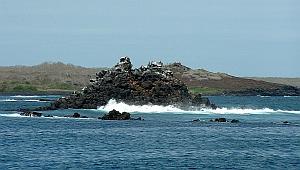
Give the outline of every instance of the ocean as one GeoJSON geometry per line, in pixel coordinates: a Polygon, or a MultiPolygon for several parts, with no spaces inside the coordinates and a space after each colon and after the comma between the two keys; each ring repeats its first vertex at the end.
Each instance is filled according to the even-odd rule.
{"type": "Polygon", "coordinates": [[[198,109],[182,110],[172,106],[165,107],[161,106],[132,106],[112,100],[105,106],[92,110],[76,110],[70,109],[43,112],[43,115],[53,115],[53,117],[24,117],[14,110],[21,108],[33,108],[48,105],[50,100],[54,100],[62,96],[0,96],[0,169],[81,169],[300,169],[300,97],[285,96],[281,97],[259,96],[248,97],[218,96],[209,97],[211,101],[220,107],[216,110],[206,109],[198,109]],[[143,121],[132,120],[128,121],[107,121],[96,119],[111,110],[115,109],[132,113],[132,117],[143,117],[143,121]],[[209,122],[214,118],[238,119],[240,123],[227,123],[209,122]],[[65,116],[76,112],[90,118],[65,118],[65,116]]]}

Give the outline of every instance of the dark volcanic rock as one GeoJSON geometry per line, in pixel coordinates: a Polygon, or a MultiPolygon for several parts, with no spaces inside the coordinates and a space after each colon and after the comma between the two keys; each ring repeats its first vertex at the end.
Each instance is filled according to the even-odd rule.
{"type": "Polygon", "coordinates": [[[76,118],[80,118],[80,114],[78,113],[74,113],[72,117],[76,118]]]}
{"type": "Polygon", "coordinates": [[[79,118],[89,118],[86,116],[82,116],[78,113],[74,113],[73,115],[67,115],[63,117],[79,118]]]}
{"type": "Polygon", "coordinates": [[[101,119],[104,120],[130,120],[131,118],[130,113],[125,112],[121,113],[118,111],[116,111],[115,109],[109,112],[109,113],[104,115],[101,119]]]}
{"type": "MultiPolygon", "coordinates": [[[[229,122],[226,118],[217,118],[215,119],[211,119],[210,122],[229,122]]],[[[240,121],[236,119],[232,119],[230,122],[231,123],[239,123],[240,121]]]]}
{"type": "Polygon", "coordinates": [[[123,57],[118,64],[109,70],[104,70],[96,73],[96,78],[90,81],[90,85],[84,88],[79,92],[75,92],[69,96],[61,98],[54,102],[49,107],[40,109],[65,109],[69,108],[82,109],[82,108],[89,109],[95,109],[99,106],[103,106],[107,104],[110,99],[114,99],[119,102],[123,102],[129,104],[143,105],[145,104],[164,105],[189,106],[210,107],[211,104],[208,98],[204,98],[199,95],[194,97],[190,94],[186,85],[172,75],[174,74],[165,68],[161,62],[150,62],[147,66],[143,66],[137,69],[132,69],[132,65],[130,59],[127,57],[123,57]]]}
{"type": "Polygon", "coordinates": [[[239,120],[235,119],[231,120],[231,123],[239,123],[239,120]]]}
{"type": "Polygon", "coordinates": [[[226,118],[218,118],[220,119],[216,119],[215,121],[220,122],[227,122],[226,118]]]}
{"type": "Polygon", "coordinates": [[[227,122],[226,118],[215,118],[217,119],[212,120],[214,119],[210,120],[210,122],[227,122]]]}
{"type": "Polygon", "coordinates": [[[26,111],[19,114],[22,116],[36,117],[41,117],[42,115],[42,113],[30,111],[26,111]]]}
{"type": "Polygon", "coordinates": [[[191,122],[199,122],[201,120],[199,119],[195,119],[191,122]]]}

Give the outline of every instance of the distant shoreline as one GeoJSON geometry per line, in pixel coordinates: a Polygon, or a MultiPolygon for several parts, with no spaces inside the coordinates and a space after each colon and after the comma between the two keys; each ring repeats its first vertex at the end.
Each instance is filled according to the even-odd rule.
{"type": "MultiPolygon", "coordinates": [[[[106,68],[88,68],[58,62],[54,63],[45,63],[31,67],[25,66],[0,67],[0,95],[30,95],[35,94],[40,95],[57,94],[66,95],[71,94],[74,90],[79,91],[84,87],[88,85],[91,79],[95,78],[97,72],[98,72],[106,68]]],[[[179,63],[169,64],[164,67],[172,71],[175,77],[187,85],[192,94],[201,94],[204,96],[220,96],[224,95],[229,96],[253,96],[257,95],[268,96],[291,96],[300,95],[300,78],[261,77],[237,77],[224,73],[216,73],[201,69],[193,69],[179,63]]]]}
{"type": "Polygon", "coordinates": [[[47,91],[49,92],[45,91],[35,91],[31,92],[0,92],[0,95],[3,96],[8,96],[23,95],[68,95],[72,92],[68,91],[47,91]]]}

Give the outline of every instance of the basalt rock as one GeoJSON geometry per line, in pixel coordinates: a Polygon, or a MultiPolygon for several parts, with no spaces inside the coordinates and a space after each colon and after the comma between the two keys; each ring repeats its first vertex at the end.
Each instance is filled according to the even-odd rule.
{"type": "Polygon", "coordinates": [[[124,112],[122,113],[114,109],[113,110],[109,112],[110,113],[104,115],[101,119],[104,120],[130,120],[131,118],[130,113],[124,112]]]}
{"type": "Polygon", "coordinates": [[[240,121],[236,119],[234,119],[230,121],[232,122],[230,123],[239,123],[240,121]]]}
{"type": "Polygon", "coordinates": [[[86,116],[82,116],[78,113],[74,113],[73,115],[67,115],[63,117],[77,118],[88,118],[86,116]]]}
{"type": "Polygon", "coordinates": [[[161,105],[168,105],[183,106],[187,107],[190,106],[209,107],[213,106],[208,99],[200,96],[194,96],[190,94],[186,85],[182,82],[173,76],[173,72],[169,70],[160,62],[151,62],[147,65],[136,69],[132,69],[132,65],[130,59],[126,57],[121,58],[119,63],[109,70],[104,70],[96,73],[96,78],[91,80],[89,85],[80,91],[76,92],[69,96],[61,98],[51,104],[51,106],[42,109],[40,110],[57,109],[65,109],[69,108],[80,109],[95,109],[99,106],[103,106],[107,104],[109,100],[114,99],[119,102],[123,102],[129,104],[142,105],[146,104],[161,105]]]}
{"type": "Polygon", "coordinates": [[[42,113],[30,111],[26,111],[19,114],[22,116],[36,117],[41,117],[42,115],[42,113]]]}
{"type": "Polygon", "coordinates": [[[211,122],[227,122],[226,118],[217,118],[213,120],[212,118],[210,121],[211,122]]]}

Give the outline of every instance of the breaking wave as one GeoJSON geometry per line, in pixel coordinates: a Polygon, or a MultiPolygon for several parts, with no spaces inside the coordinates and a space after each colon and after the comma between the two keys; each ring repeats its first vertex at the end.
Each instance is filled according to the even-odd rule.
{"type": "MultiPolygon", "coordinates": [[[[21,113],[8,113],[4,114],[0,114],[1,117],[9,117],[24,118],[38,118],[53,119],[76,119],[71,117],[58,116],[54,116],[50,117],[44,116],[43,115],[40,117],[33,117],[35,116],[31,117],[22,115],[19,114],[21,113]]],[[[78,120],[87,120],[96,119],[98,118],[75,118],[78,120]]]]}
{"type": "Polygon", "coordinates": [[[30,98],[43,97],[41,96],[36,96],[38,95],[30,96],[17,95],[15,96],[11,96],[9,97],[16,98],[30,98]]]}
{"type": "Polygon", "coordinates": [[[30,100],[21,100],[19,101],[32,102],[46,102],[48,101],[43,101],[32,99],[30,100]]]}
{"type": "Polygon", "coordinates": [[[7,117],[25,117],[27,116],[22,116],[18,113],[14,113],[10,114],[0,114],[0,116],[7,117]]]}
{"type": "Polygon", "coordinates": [[[296,114],[300,114],[300,111],[296,111],[280,110],[276,110],[268,108],[258,109],[253,109],[231,108],[218,108],[214,110],[210,109],[204,109],[205,112],[216,114],[268,114],[285,113],[296,114]]]}
{"type": "Polygon", "coordinates": [[[23,100],[9,99],[3,99],[1,100],[0,101],[1,102],[46,102],[48,101],[44,101],[33,99],[23,100]]]}
{"type": "Polygon", "coordinates": [[[242,114],[240,115],[246,114],[244,115],[251,114],[274,114],[278,113],[291,114],[300,114],[300,111],[277,110],[276,110],[268,108],[259,109],[237,108],[219,108],[215,109],[199,108],[198,109],[192,108],[189,110],[185,110],[177,108],[174,106],[170,106],[148,105],[129,105],[122,102],[116,102],[116,100],[110,100],[107,105],[99,107],[98,106],[98,110],[105,112],[108,112],[114,109],[120,111],[120,112],[141,113],[164,113],[185,114],[242,114]]]}
{"type": "Polygon", "coordinates": [[[11,99],[2,99],[4,100],[0,100],[2,102],[15,102],[19,100],[11,99]]]}
{"type": "Polygon", "coordinates": [[[121,112],[140,113],[178,113],[183,112],[185,111],[180,109],[173,106],[169,106],[151,105],[129,105],[122,102],[119,102],[119,103],[112,99],[112,100],[109,101],[107,105],[99,107],[98,106],[98,110],[105,111],[103,112],[108,112],[114,109],[119,111],[121,112]]]}

